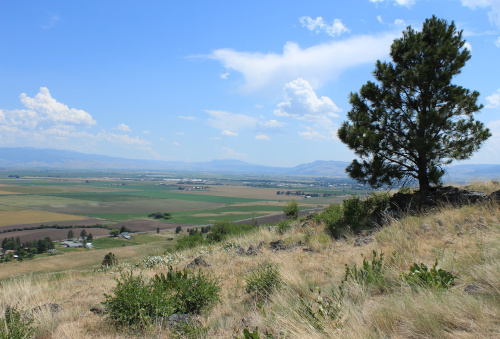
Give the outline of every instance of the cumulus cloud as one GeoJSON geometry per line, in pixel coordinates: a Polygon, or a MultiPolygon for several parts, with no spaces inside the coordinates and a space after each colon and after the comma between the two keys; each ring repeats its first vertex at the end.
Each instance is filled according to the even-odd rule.
{"type": "Polygon", "coordinates": [[[341,111],[333,102],[329,97],[323,96],[320,99],[316,94],[309,82],[301,78],[299,78],[288,83],[284,86],[285,100],[277,105],[277,109],[273,111],[277,116],[288,117],[292,117],[297,119],[312,120],[316,120],[325,117],[338,117],[337,113],[341,111]]]}
{"type": "Polygon", "coordinates": [[[317,17],[315,20],[308,16],[304,16],[298,19],[302,25],[302,27],[306,27],[308,30],[313,31],[317,33],[324,32],[333,37],[349,31],[347,27],[346,28],[340,19],[334,19],[333,24],[329,25],[324,21],[322,17],[317,17]]]}
{"type": "Polygon", "coordinates": [[[258,140],[271,140],[270,137],[266,136],[268,135],[261,134],[259,134],[255,136],[255,139],[258,140]]]}
{"type": "Polygon", "coordinates": [[[286,42],[282,54],[272,53],[242,52],[227,48],[215,50],[209,57],[220,62],[226,69],[240,72],[244,78],[244,83],[240,89],[245,92],[256,92],[266,90],[266,93],[277,93],[283,84],[291,81],[300,77],[308,79],[313,88],[317,88],[326,82],[336,78],[345,70],[366,63],[372,64],[378,59],[382,59],[387,56],[393,41],[401,33],[396,31],[379,35],[356,36],[340,41],[331,41],[303,49],[293,42],[286,42]]]}
{"type": "MultiPolygon", "coordinates": [[[[129,126],[123,123],[120,124],[116,127],[113,129],[126,132],[130,132],[131,130],[129,126]]],[[[147,132],[146,130],[145,132],[147,132]]]]}
{"type": "Polygon", "coordinates": [[[234,137],[238,136],[238,133],[230,131],[231,130],[224,130],[220,133],[223,134],[221,135],[234,137]]]}
{"type": "Polygon", "coordinates": [[[210,116],[209,120],[208,118],[208,123],[210,126],[223,131],[225,130],[230,131],[238,131],[245,128],[254,127],[257,123],[257,119],[243,114],[237,114],[225,111],[211,110],[206,111],[210,116]]]}
{"type": "Polygon", "coordinates": [[[500,108],[500,89],[498,89],[496,93],[495,93],[490,96],[486,97],[487,105],[484,107],[489,108],[500,108]]]}
{"type": "Polygon", "coordinates": [[[92,126],[96,124],[96,122],[89,113],[79,109],[71,108],[64,104],[59,102],[51,96],[49,90],[45,87],[41,87],[34,98],[29,97],[23,92],[19,97],[21,102],[26,109],[24,110],[6,111],[13,121],[24,121],[25,125],[29,125],[35,127],[40,124],[80,125],[92,126]],[[29,117],[29,122],[24,120],[29,117]]]}
{"type": "MultiPolygon", "coordinates": [[[[97,123],[90,114],[82,110],[69,107],[53,98],[46,87],[41,87],[38,93],[32,98],[23,93],[19,97],[24,109],[8,110],[0,109],[0,132],[2,136],[0,144],[4,145],[27,146],[62,148],[84,151],[94,148],[103,142],[107,142],[153,152],[149,146],[150,142],[141,138],[117,133],[109,133],[103,130],[97,133],[91,133],[87,130],[97,123]]],[[[120,123],[115,130],[130,131],[129,126],[120,123]]]]}
{"type": "Polygon", "coordinates": [[[285,100],[279,103],[274,111],[277,116],[287,117],[312,123],[313,126],[304,125],[305,131],[299,132],[299,137],[309,140],[331,140],[336,138],[337,125],[332,120],[332,118],[340,117],[337,113],[341,111],[333,102],[329,97],[318,97],[312,87],[306,80],[299,78],[284,85],[285,100]]]}
{"type": "Polygon", "coordinates": [[[230,74],[231,73],[227,72],[222,74],[219,76],[223,79],[228,79],[228,78],[230,74]]]}

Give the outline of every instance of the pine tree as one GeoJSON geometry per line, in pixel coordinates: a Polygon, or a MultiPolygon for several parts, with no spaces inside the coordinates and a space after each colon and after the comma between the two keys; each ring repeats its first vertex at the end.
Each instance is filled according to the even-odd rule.
{"type": "Polygon", "coordinates": [[[413,182],[418,182],[421,191],[425,192],[433,185],[440,184],[445,171],[445,166],[456,160],[468,159],[492,135],[482,122],[475,121],[474,116],[483,106],[477,104],[479,93],[451,83],[452,78],[459,74],[471,56],[462,37],[462,31],[457,31],[454,22],[450,24],[433,16],[426,20],[421,31],[416,31],[409,27],[403,33],[403,37],[392,42],[390,55],[393,62],[385,62],[377,61],[374,76],[378,83],[368,82],[362,86],[359,93],[351,93],[350,100],[352,108],[348,115],[348,121],[344,122],[338,132],[339,138],[360,157],[362,161],[355,160],[348,166],[347,171],[352,178],[374,187],[413,182]]]}

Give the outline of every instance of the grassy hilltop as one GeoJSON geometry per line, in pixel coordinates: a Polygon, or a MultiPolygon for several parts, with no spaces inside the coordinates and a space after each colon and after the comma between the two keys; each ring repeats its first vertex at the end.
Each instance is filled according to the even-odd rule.
{"type": "MultiPolygon", "coordinates": [[[[8,305],[31,313],[35,338],[112,338],[135,337],[164,338],[398,338],[492,338],[500,336],[500,206],[492,202],[461,207],[445,206],[424,215],[385,220],[375,232],[350,233],[336,240],[325,232],[326,215],[281,224],[276,228],[261,227],[255,232],[226,237],[223,241],[148,258],[144,252],[134,260],[120,261],[118,266],[102,269],[97,266],[54,273],[27,275],[2,279],[0,291],[0,310],[3,314],[8,305]],[[153,288],[154,277],[169,272],[169,265],[174,272],[184,272],[187,278],[205,282],[187,287],[178,282],[171,284],[178,295],[188,295],[199,288],[198,300],[206,301],[187,325],[170,326],[139,311],[136,322],[116,321],[124,312],[108,303],[108,314],[98,314],[105,299],[112,300],[117,294],[117,280],[129,289],[124,295],[138,300],[142,288],[153,288]],[[199,255],[210,265],[184,269],[199,255]],[[255,256],[237,252],[246,249],[260,245],[255,256]],[[210,281],[219,288],[208,289],[210,281]],[[209,299],[217,294],[219,300],[209,299]]],[[[500,188],[491,185],[473,186],[489,193],[500,188]]],[[[178,300],[169,304],[170,309],[182,309],[178,300]]]]}

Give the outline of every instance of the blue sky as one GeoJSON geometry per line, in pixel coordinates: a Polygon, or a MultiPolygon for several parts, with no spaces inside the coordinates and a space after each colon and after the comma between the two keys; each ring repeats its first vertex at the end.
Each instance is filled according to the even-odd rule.
{"type": "Polygon", "coordinates": [[[491,129],[493,136],[468,163],[500,163],[500,0],[416,0],[294,1],[101,1],[18,1],[0,0],[0,147],[23,146],[64,149],[129,158],[188,161],[209,161],[215,159],[237,159],[257,164],[288,167],[317,160],[353,160],[354,154],[336,138],[336,131],[350,109],[348,101],[349,93],[358,91],[372,76],[376,60],[389,60],[389,46],[408,25],[420,30],[424,20],[433,15],[454,22],[463,32],[473,57],[454,82],[481,93],[480,102],[486,106],[476,117],[491,129]]]}

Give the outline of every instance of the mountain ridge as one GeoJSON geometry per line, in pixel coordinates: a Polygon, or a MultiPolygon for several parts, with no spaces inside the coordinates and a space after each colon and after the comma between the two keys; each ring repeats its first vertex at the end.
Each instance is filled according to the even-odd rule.
{"type": "MultiPolygon", "coordinates": [[[[132,159],[85,153],[67,150],[49,149],[43,149],[28,147],[2,147],[0,151],[0,167],[12,169],[68,169],[93,170],[97,169],[110,170],[157,170],[177,172],[213,172],[258,174],[300,176],[312,176],[336,178],[348,178],[345,169],[350,162],[329,160],[317,160],[310,163],[306,163],[291,167],[278,167],[252,164],[244,161],[231,159],[217,159],[206,162],[191,162],[132,159]]],[[[463,181],[477,179],[500,179],[500,164],[459,164],[448,167],[445,181],[463,181]]]]}

